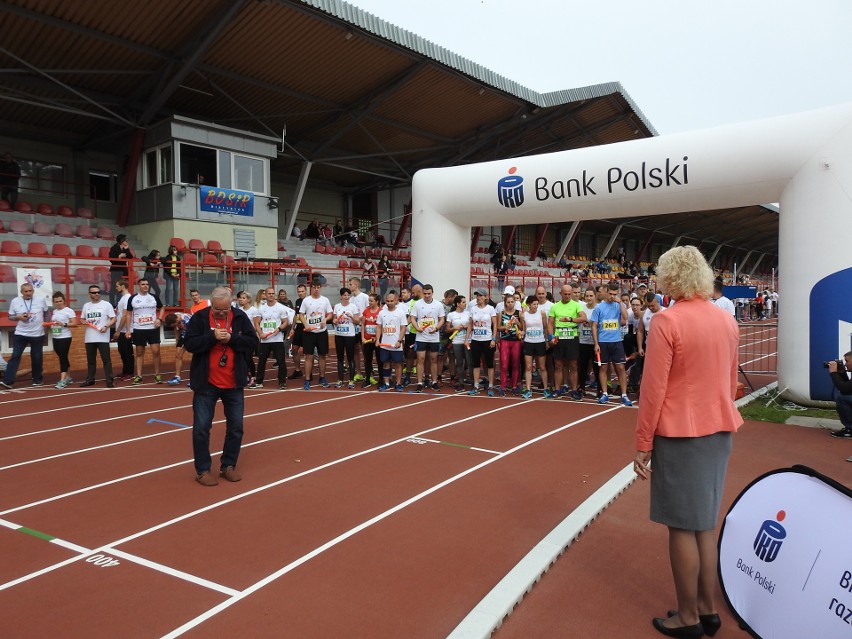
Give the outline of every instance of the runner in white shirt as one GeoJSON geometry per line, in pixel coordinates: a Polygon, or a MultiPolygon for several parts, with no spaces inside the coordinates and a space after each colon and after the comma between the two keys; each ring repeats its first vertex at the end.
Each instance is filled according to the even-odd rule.
{"type": "Polygon", "coordinates": [[[277,366],[278,385],[279,389],[285,389],[287,377],[286,366],[286,353],[284,339],[284,335],[291,322],[291,309],[278,302],[275,287],[269,287],[265,289],[265,302],[257,309],[257,313],[252,319],[260,341],[258,352],[258,363],[255,382],[251,388],[262,388],[265,376],[266,363],[270,353],[274,355],[277,366]]]}
{"type": "Polygon", "coordinates": [[[110,338],[110,328],[115,324],[116,316],[114,309],[108,301],[102,300],[100,288],[96,285],[90,285],[89,290],[89,297],[90,301],[83,305],[81,312],[81,317],[86,326],[84,339],[87,361],[87,373],[86,380],[80,385],[84,387],[93,386],[95,382],[96,362],[96,355],[100,355],[106,380],[106,387],[113,388],[113,373],[109,346],[110,338]]]}
{"type": "MultiPolygon", "coordinates": [[[[588,380],[590,363],[593,370],[594,385],[598,386],[596,396],[600,397],[602,393],[598,383],[599,375],[599,368],[596,360],[594,348],[594,341],[590,322],[580,324],[579,339],[578,378],[578,392],[584,397],[588,380]]],[[[590,317],[598,301],[596,292],[594,288],[588,288],[585,292],[581,305],[587,317],[590,317]]]]}
{"type": "MultiPolygon", "coordinates": [[[[554,302],[548,299],[546,289],[542,285],[535,288],[535,296],[539,304],[539,310],[543,312],[549,317],[550,310],[554,302]]],[[[547,375],[547,379],[552,383],[555,378],[555,368],[553,354],[553,345],[546,339],[546,346],[545,367],[547,375]]],[[[542,388],[550,388],[546,386],[542,388]]],[[[586,324],[580,325],[585,326],[586,324]]]]}
{"type": "Polygon", "coordinates": [[[525,360],[525,386],[521,396],[527,399],[532,397],[531,387],[532,383],[532,366],[534,358],[540,373],[544,390],[545,399],[553,397],[548,385],[548,376],[545,363],[546,355],[546,333],[548,325],[547,315],[540,309],[538,300],[536,296],[529,296],[526,301],[528,306],[523,316],[525,329],[523,344],[523,353],[525,360]]]}
{"type": "Polygon", "coordinates": [[[714,289],[710,301],[715,305],[721,308],[735,317],[736,315],[736,310],[732,301],[723,295],[723,283],[717,280],[718,281],[714,281],[714,289]]]}
{"type": "MultiPolygon", "coordinates": [[[[254,318],[259,316],[259,311],[258,307],[254,305],[251,295],[246,291],[239,291],[237,295],[237,300],[239,308],[245,312],[253,326],[255,325],[254,318]]],[[[247,387],[252,388],[256,381],[256,373],[257,371],[254,359],[254,353],[247,357],[248,361],[248,369],[250,377],[248,381],[247,387]]]]}
{"type": "Polygon", "coordinates": [[[54,309],[51,315],[51,324],[50,329],[53,348],[59,359],[61,376],[55,387],[58,389],[62,389],[73,383],[69,373],[70,366],[69,355],[72,338],[72,333],[68,327],[78,323],[75,311],[67,306],[64,294],[57,290],[53,295],[53,301],[54,309]]]}
{"type": "Polygon", "coordinates": [[[131,297],[128,301],[128,311],[124,314],[119,331],[129,322],[129,329],[127,335],[134,345],[136,350],[135,357],[136,375],[131,382],[135,385],[142,384],[142,371],[146,346],[150,346],[152,355],[156,383],[163,383],[160,374],[160,327],[166,310],[159,298],[155,295],[149,294],[150,285],[147,279],[141,278],[137,283],[139,292],[131,297]]]}
{"type": "Polygon", "coordinates": [[[465,345],[470,320],[470,316],[467,310],[467,301],[464,296],[458,295],[453,300],[453,310],[447,314],[444,327],[444,331],[449,334],[454,356],[456,369],[455,390],[459,391],[463,390],[465,380],[471,379],[472,371],[470,351],[465,345]]]}
{"type": "Polygon", "coordinates": [[[386,297],[386,305],[379,313],[377,319],[377,333],[379,337],[379,360],[382,365],[382,382],[378,390],[385,391],[390,388],[391,378],[391,364],[393,364],[396,382],[395,390],[401,393],[404,389],[402,382],[402,367],[404,359],[403,349],[406,331],[409,325],[405,308],[398,304],[397,295],[394,291],[389,291],[386,297]]]}
{"type": "Polygon", "coordinates": [[[314,348],[317,352],[319,357],[319,384],[326,389],[330,385],[325,376],[327,355],[329,351],[329,345],[327,323],[333,316],[333,309],[327,297],[321,295],[321,283],[317,281],[312,281],[310,289],[310,295],[302,301],[299,316],[304,327],[303,332],[303,347],[305,355],[305,373],[304,390],[310,390],[310,381],[312,376],[314,348]]]}
{"type": "Polygon", "coordinates": [[[648,293],[645,298],[647,307],[642,317],[642,322],[639,326],[637,335],[637,339],[640,356],[644,357],[646,352],[647,340],[652,321],[654,315],[667,309],[660,304],[658,296],[652,293],[648,293]]]}
{"type": "Polygon", "coordinates": [[[345,387],[344,377],[346,368],[344,364],[344,359],[348,362],[349,388],[355,388],[356,371],[355,362],[355,355],[356,343],[360,341],[360,326],[362,319],[362,310],[352,302],[352,291],[345,287],[340,289],[340,302],[333,307],[333,323],[335,327],[335,345],[337,360],[338,381],[336,387],[341,388],[345,387]]]}
{"type": "Polygon", "coordinates": [[[438,354],[440,346],[440,331],[445,321],[445,314],[443,304],[433,299],[433,288],[430,284],[422,285],[423,297],[412,306],[409,316],[409,323],[416,332],[417,376],[418,383],[415,392],[419,393],[423,391],[425,370],[426,353],[429,353],[430,370],[434,379],[431,386],[434,390],[440,389],[440,372],[438,368],[438,354]]]}
{"type": "MultiPolygon", "coordinates": [[[[360,279],[356,277],[349,278],[349,288],[351,292],[350,302],[358,308],[359,315],[363,316],[364,311],[369,305],[369,295],[361,290],[361,283],[360,279]]],[[[364,370],[363,357],[363,348],[361,342],[361,332],[362,328],[359,323],[356,327],[356,331],[355,354],[356,370],[353,382],[364,381],[365,377],[360,372],[364,370]]]]}
{"type": "Polygon", "coordinates": [[[479,290],[475,292],[477,304],[469,309],[470,318],[466,342],[466,346],[470,349],[473,373],[473,387],[468,394],[473,395],[478,394],[481,362],[485,359],[488,381],[488,387],[487,392],[489,396],[494,396],[494,353],[496,344],[495,337],[497,326],[497,316],[494,307],[487,303],[487,297],[484,291],[479,290]]]}
{"type": "Polygon", "coordinates": [[[32,368],[33,386],[43,386],[43,338],[45,331],[43,326],[48,308],[45,298],[41,295],[35,296],[33,283],[26,282],[20,286],[20,296],[13,298],[9,308],[9,320],[17,322],[12,339],[13,351],[7,366],[4,378],[0,385],[11,390],[15,380],[22,355],[25,349],[29,346],[32,368]]]}

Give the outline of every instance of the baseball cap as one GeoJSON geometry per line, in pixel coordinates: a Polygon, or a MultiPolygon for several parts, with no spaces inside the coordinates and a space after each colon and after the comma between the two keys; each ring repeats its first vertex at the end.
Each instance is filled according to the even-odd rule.
{"type": "Polygon", "coordinates": [[[640,283],[637,288],[643,288],[641,287],[647,288],[647,284],[645,283],[640,283]]]}
{"type": "Polygon", "coordinates": [[[510,286],[506,286],[503,292],[504,295],[512,295],[515,293],[515,289],[513,286],[509,285],[510,286]]]}
{"type": "Polygon", "coordinates": [[[475,296],[485,296],[486,294],[484,291],[480,290],[476,290],[474,293],[475,296]]]}

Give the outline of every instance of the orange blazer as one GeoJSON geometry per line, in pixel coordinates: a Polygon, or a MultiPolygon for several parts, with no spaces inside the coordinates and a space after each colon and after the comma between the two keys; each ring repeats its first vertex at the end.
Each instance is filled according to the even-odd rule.
{"type": "Polygon", "coordinates": [[[655,315],[648,336],[636,431],[636,451],[652,451],[654,435],[670,437],[700,437],[723,431],[734,432],[744,423],[734,403],[737,384],[738,362],[738,325],[732,316],[708,301],[698,298],[689,300],[680,300],[666,311],[655,315]]]}

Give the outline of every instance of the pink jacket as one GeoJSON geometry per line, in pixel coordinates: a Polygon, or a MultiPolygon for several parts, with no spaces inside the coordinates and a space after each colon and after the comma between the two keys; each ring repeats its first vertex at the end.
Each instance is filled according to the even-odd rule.
{"type": "Polygon", "coordinates": [[[636,451],[649,451],[653,449],[654,435],[670,437],[700,437],[723,431],[735,432],[744,422],[734,404],[737,383],[738,326],[731,315],[709,302],[700,299],[680,300],[664,313],[656,314],[649,331],[636,430],[636,451]]]}

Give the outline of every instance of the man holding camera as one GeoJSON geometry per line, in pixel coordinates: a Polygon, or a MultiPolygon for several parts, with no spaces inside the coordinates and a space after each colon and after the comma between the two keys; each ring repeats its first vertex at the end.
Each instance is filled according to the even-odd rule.
{"type": "Polygon", "coordinates": [[[852,383],[846,371],[852,370],[852,350],[843,355],[845,361],[832,361],[825,363],[834,386],[833,391],[833,396],[843,429],[831,432],[831,436],[839,438],[852,438],[852,383]]]}

